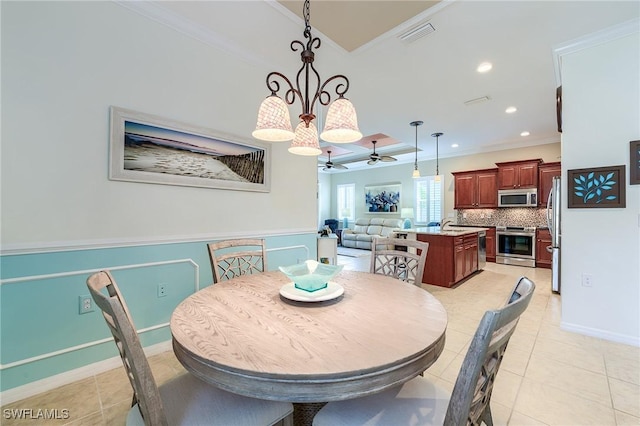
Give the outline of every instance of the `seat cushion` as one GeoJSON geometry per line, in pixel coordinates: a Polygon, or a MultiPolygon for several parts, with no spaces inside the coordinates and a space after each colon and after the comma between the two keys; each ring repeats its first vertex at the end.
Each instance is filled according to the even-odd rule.
{"type": "Polygon", "coordinates": [[[360,242],[360,241],[369,243],[370,244],[375,236],[371,235],[363,234],[358,234],[355,240],[360,242]]]}
{"type": "Polygon", "coordinates": [[[357,234],[353,232],[349,232],[347,233],[343,232],[341,236],[341,239],[342,241],[347,240],[355,240],[358,234],[357,234]]]}
{"type": "MultiPolygon", "coordinates": [[[[168,425],[194,425],[211,426],[215,425],[226,426],[234,424],[243,425],[272,425],[293,412],[293,407],[291,403],[261,400],[242,396],[230,393],[203,382],[188,372],[164,384],[159,388],[168,425]]],[[[127,426],[134,425],[145,426],[137,404],[130,409],[127,418],[127,426]]]]}
{"type": "Polygon", "coordinates": [[[356,224],[355,226],[354,224],[353,232],[358,233],[366,233],[368,226],[369,225],[360,225],[356,224]]]}
{"type": "Polygon", "coordinates": [[[383,227],[379,225],[371,225],[367,227],[366,233],[370,235],[381,235],[381,234],[383,227]]]}
{"type": "Polygon", "coordinates": [[[380,234],[383,237],[388,237],[395,233],[394,229],[396,229],[397,228],[387,227],[382,227],[380,234]]]}
{"type": "Polygon", "coordinates": [[[424,425],[443,425],[444,420],[448,406],[450,395],[446,390],[428,380],[423,377],[416,377],[405,384],[377,394],[355,399],[328,403],[318,412],[313,421],[313,426],[331,426],[364,425],[370,426],[407,425],[419,426],[424,425]]]}

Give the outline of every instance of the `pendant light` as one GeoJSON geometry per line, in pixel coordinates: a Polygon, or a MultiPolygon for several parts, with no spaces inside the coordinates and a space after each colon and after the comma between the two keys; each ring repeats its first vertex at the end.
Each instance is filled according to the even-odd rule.
{"type": "Polygon", "coordinates": [[[431,135],[431,136],[436,138],[436,176],[435,180],[438,182],[440,181],[439,168],[439,137],[443,135],[443,133],[441,132],[437,132],[432,134],[431,135]]]}
{"type": "Polygon", "coordinates": [[[418,126],[422,125],[424,121],[414,121],[408,124],[412,125],[411,126],[415,127],[415,153],[414,170],[412,176],[412,178],[420,178],[420,173],[418,169],[418,165],[417,156],[418,152],[417,145],[417,134],[418,126]]]}

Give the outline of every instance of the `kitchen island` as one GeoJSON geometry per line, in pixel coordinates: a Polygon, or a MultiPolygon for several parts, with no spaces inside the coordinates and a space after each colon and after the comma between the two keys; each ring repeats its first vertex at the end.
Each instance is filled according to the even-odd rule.
{"type": "Polygon", "coordinates": [[[479,251],[478,242],[478,232],[487,230],[487,228],[461,227],[446,227],[442,229],[438,227],[420,227],[402,230],[399,234],[406,234],[407,238],[430,243],[422,282],[428,284],[446,287],[452,287],[478,271],[478,255],[479,251]]]}

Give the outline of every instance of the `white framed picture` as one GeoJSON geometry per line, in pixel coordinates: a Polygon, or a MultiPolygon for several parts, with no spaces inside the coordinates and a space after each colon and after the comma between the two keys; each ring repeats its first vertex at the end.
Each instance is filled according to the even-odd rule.
{"type": "Polygon", "coordinates": [[[174,185],[233,190],[270,192],[270,172],[271,154],[269,146],[258,141],[250,140],[183,123],[153,115],[112,106],[110,110],[111,131],[110,142],[109,179],[113,180],[155,184],[174,185]]]}

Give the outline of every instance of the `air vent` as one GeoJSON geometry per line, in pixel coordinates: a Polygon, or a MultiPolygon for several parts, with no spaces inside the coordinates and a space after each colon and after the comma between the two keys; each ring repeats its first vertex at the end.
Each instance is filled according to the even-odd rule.
{"type": "Polygon", "coordinates": [[[469,100],[464,102],[465,105],[468,106],[474,105],[480,103],[491,100],[489,96],[484,96],[482,97],[481,97],[469,100]]]}
{"type": "Polygon", "coordinates": [[[431,23],[426,22],[417,25],[402,34],[399,35],[398,38],[405,42],[410,43],[435,31],[435,29],[431,23]]]}

